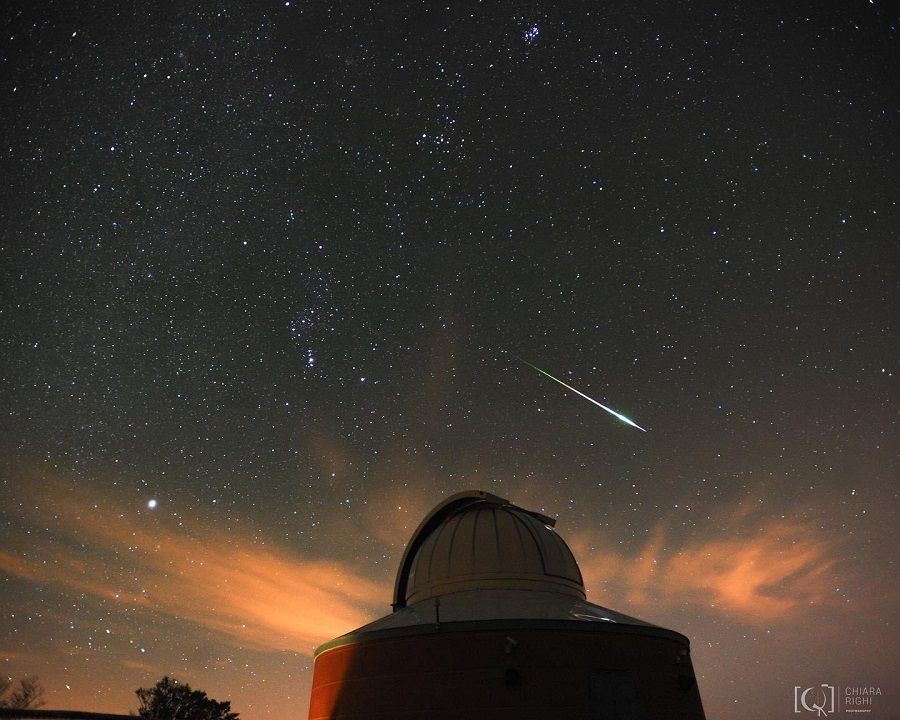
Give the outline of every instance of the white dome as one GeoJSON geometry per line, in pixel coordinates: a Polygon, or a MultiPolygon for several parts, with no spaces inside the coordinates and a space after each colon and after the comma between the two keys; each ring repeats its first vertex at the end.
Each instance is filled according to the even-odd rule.
{"type": "Polygon", "coordinates": [[[427,599],[464,591],[509,589],[549,591],[585,599],[582,576],[572,553],[566,544],[553,530],[554,520],[516,506],[501,498],[484,492],[474,491],[454,495],[434,509],[419,527],[408,545],[398,573],[394,601],[395,610],[427,599]]]}

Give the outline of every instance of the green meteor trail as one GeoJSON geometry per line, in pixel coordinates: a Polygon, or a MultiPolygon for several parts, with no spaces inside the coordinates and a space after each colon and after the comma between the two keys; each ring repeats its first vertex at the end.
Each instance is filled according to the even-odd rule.
{"type": "Polygon", "coordinates": [[[624,415],[606,406],[574,388],[540,368],[520,358],[519,360],[549,378],[601,408],[623,422],[631,426],[644,432],[648,431],[634,422],[624,415]]]}

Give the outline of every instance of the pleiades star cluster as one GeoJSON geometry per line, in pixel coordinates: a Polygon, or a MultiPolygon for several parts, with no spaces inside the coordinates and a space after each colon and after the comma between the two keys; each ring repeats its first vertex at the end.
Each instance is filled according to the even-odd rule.
{"type": "Polygon", "coordinates": [[[281,2],[7,2],[0,18],[0,674],[41,676],[49,707],[124,712],[137,706],[133,691],[169,674],[232,704],[245,720],[306,717],[313,647],[386,613],[404,544],[427,511],[455,491],[481,489],[552,516],[583,570],[589,600],[688,634],[707,715],[727,719],[793,716],[795,687],[881,687],[871,718],[889,717],[897,706],[897,479],[898,74],[897,6],[880,0],[822,3],[634,2],[281,2]]]}

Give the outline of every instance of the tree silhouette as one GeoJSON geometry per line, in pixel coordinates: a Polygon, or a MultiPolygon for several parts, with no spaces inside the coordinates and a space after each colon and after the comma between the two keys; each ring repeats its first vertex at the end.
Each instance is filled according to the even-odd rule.
{"type": "Polygon", "coordinates": [[[174,679],[165,676],[151,689],[140,688],[135,691],[140,703],[137,716],[146,720],[238,720],[239,713],[230,712],[230,701],[219,702],[209,698],[205,692],[191,689],[189,685],[180,683],[174,679]]]}
{"type": "Polygon", "coordinates": [[[33,709],[44,705],[43,695],[44,689],[37,676],[26,676],[18,681],[18,688],[11,678],[0,678],[0,708],[11,709],[33,709]]]}

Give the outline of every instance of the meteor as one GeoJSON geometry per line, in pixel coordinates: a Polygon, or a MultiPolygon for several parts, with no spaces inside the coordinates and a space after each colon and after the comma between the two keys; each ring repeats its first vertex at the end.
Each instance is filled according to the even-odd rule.
{"type": "Polygon", "coordinates": [[[590,397],[540,368],[520,358],[517,359],[529,366],[543,375],[553,380],[573,392],[601,408],[623,422],[631,426],[644,432],[648,431],[634,422],[624,415],[606,406],[590,397]]]}

